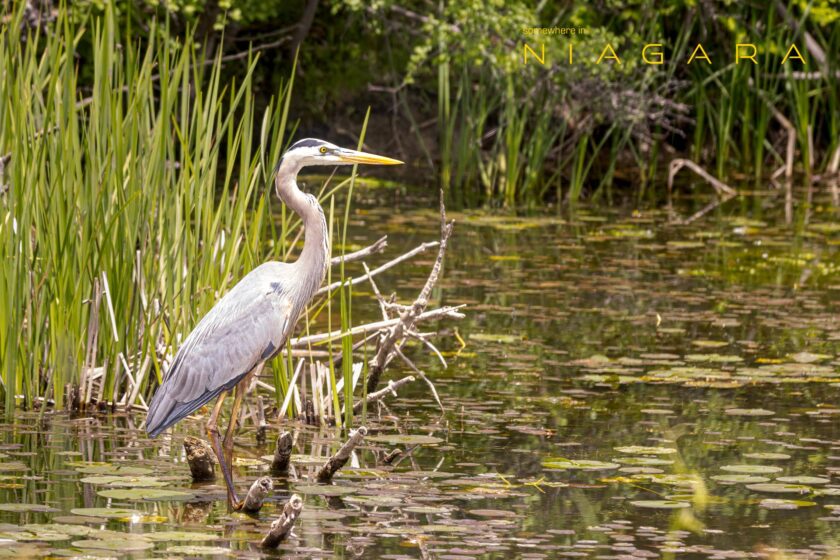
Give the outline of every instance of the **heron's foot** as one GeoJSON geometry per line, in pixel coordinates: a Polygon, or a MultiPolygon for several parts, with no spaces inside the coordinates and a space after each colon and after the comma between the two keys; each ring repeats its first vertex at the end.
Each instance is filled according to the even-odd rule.
{"type": "Polygon", "coordinates": [[[240,511],[243,507],[244,501],[240,501],[234,492],[228,492],[227,501],[228,511],[232,512],[236,511],[240,511]]]}

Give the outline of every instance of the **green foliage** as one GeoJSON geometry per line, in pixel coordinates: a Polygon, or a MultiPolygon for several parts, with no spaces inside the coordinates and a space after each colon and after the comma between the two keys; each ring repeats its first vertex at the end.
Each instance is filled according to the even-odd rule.
{"type": "MultiPolygon", "coordinates": [[[[829,25],[837,13],[838,2],[800,3],[802,13],[783,18],[776,10],[733,2],[714,3],[714,14],[687,0],[662,6],[649,0],[556,6],[549,3],[452,0],[430,14],[414,3],[400,4],[416,11],[411,19],[422,21],[406,64],[402,86],[427,92],[438,103],[439,175],[454,200],[467,204],[534,205],[550,198],[575,200],[586,192],[598,196],[605,185],[610,192],[617,160],[638,173],[639,193],[655,176],[662,144],[673,152],[685,150],[701,163],[713,165],[717,174],[725,179],[733,171],[750,171],[757,180],[770,174],[784,157],[784,130],[774,115],[774,110],[796,123],[799,170],[810,175],[814,154],[823,170],[837,145],[838,96],[836,48],[840,40],[839,27],[829,25]],[[798,19],[830,57],[822,76],[803,80],[794,71],[819,70],[790,18],[798,19]],[[736,43],[756,44],[759,62],[735,64],[736,43]],[[649,43],[659,43],[664,54],[663,65],[645,64],[640,52],[649,43]],[[804,67],[780,63],[792,43],[811,61],[804,67]],[[687,61],[698,43],[702,43],[713,63],[687,61]],[[565,28],[575,34],[535,34],[527,30],[533,26],[565,28]],[[525,63],[524,44],[538,53],[525,63]],[[614,51],[621,61],[596,60],[614,51]]],[[[390,5],[381,5],[380,18],[390,19],[390,5]]]]}
{"type": "MultiPolygon", "coordinates": [[[[66,386],[82,386],[81,400],[133,404],[166,370],[163,361],[220,296],[249,270],[268,259],[286,259],[300,230],[300,221],[284,213],[277,222],[272,213],[270,173],[286,142],[291,83],[285,83],[260,115],[255,108],[253,86],[254,59],[247,60],[247,70],[239,79],[224,81],[219,58],[207,65],[189,35],[184,42],[173,40],[166,29],[152,23],[143,44],[124,34],[112,9],[83,21],[80,26],[61,14],[50,33],[21,35],[20,17],[0,31],[0,103],[0,372],[7,416],[20,404],[30,407],[43,398],[63,407],[66,386]],[[75,47],[86,41],[91,45],[89,86],[79,87],[75,47]]],[[[278,391],[288,384],[287,372],[278,367],[278,391]]],[[[346,180],[323,196],[330,196],[347,185],[346,180]]],[[[307,316],[318,319],[317,309],[307,316]]]]}

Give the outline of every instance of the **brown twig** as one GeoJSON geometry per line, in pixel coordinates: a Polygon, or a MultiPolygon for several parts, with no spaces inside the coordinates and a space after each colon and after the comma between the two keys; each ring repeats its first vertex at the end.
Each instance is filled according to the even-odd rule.
{"type": "MultiPolygon", "coordinates": [[[[677,158],[670,161],[667,185],[667,203],[669,214],[673,214],[672,198],[674,179],[677,173],[685,166],[707,181],[715,190],[718,195],[722,199],[711,204],[707,211],[719,205],[726,200],[738,194],[733,188],[714,177],[697,164],[690,160],[681,158],[677,158]]],[[[691,220],[697,219],[700,216],[692,216],[691,220]]],[[[682,222],[678,218],[676,222],[682,222]]]]}
{"type": "Polygon", "coordinates": [[[403,454],[403,451],[399,448],[395,448],[385,455],[382,460],[383,464],[389,465],[393,463],[397,458],[403,454]]]}
{"type": "Polygon", "coordinates": [[[434,385],[424,372],[417,367],[402,351],[399,346],[395,346],[394,349],[397,354],[409,368],[417,374],[429,387],[436,401],[440,408],[442,413],[446,412],[434,385]]]}
{"type": "Polygon", "coordinates": [[[268,533],[261,542],[261,546],[265,548],[276,548],[288,535],[291,531],[298,517],[303,509],[303,500],[296,494],[291,496],[280,516],[272,523],[268,533]]]}
{"type": "Polygon", "coordinates": [[[387,246],[387,235],[379,239],[371,245],[360,250],[341,256],[331,258],[330,264],[333,266],[341,265],[342,261],[345,263],[356,261],[377,253],[382,253],[387,246]]]}
{"type": "Polygon", "coordinates": [[[369,393],[364,400],[356,401],[353,406],[354,413],[360,412],[364,406],[380,400],[390,394],[397,397],[396,390],[407,384],[415,380],[415,376],[407,376],[395,381],[389,381],[388,386],[372,393],[369,393]]]}
{"type": "Polygon", "coordinates": [[[318,481],[323,483],[329,482],[337,471],[345,465],[354,449],[359,445],[367,433],[367,427],[361,426],[356,430],[352,430],[347,441],[339,449],[321,468],[318,472],[316,477],[318,481]]]}

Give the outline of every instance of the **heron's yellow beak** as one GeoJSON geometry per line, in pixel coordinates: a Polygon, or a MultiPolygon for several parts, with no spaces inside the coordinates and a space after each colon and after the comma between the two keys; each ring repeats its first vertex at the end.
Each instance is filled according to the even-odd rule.
{"type": "Polygon", "coordinates": [[[404,162],[395,159],[359,151],[349,150],[342,150],[338,155],[343,162],[361,164],[384,165],[402,165],[404,162]]]}

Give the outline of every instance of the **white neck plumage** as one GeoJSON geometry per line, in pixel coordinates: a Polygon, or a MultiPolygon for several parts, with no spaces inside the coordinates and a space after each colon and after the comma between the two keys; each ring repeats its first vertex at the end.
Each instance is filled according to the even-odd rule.
{"type": "Polygon", "coordinates": [[[325,276],[330,256],[329,233],[323,209],[314,196],[302,192],[297,185],[296,178],[301,166],[296,160],[284,158],[280,164],[275,177],[275,190],[279,198],[302,219],[305,230],[304,235],[304,246],[294,265],[305,280],[301,285],[306,294],[300,294],[307,298],[311,297],[320,286],[325,276]]]}

